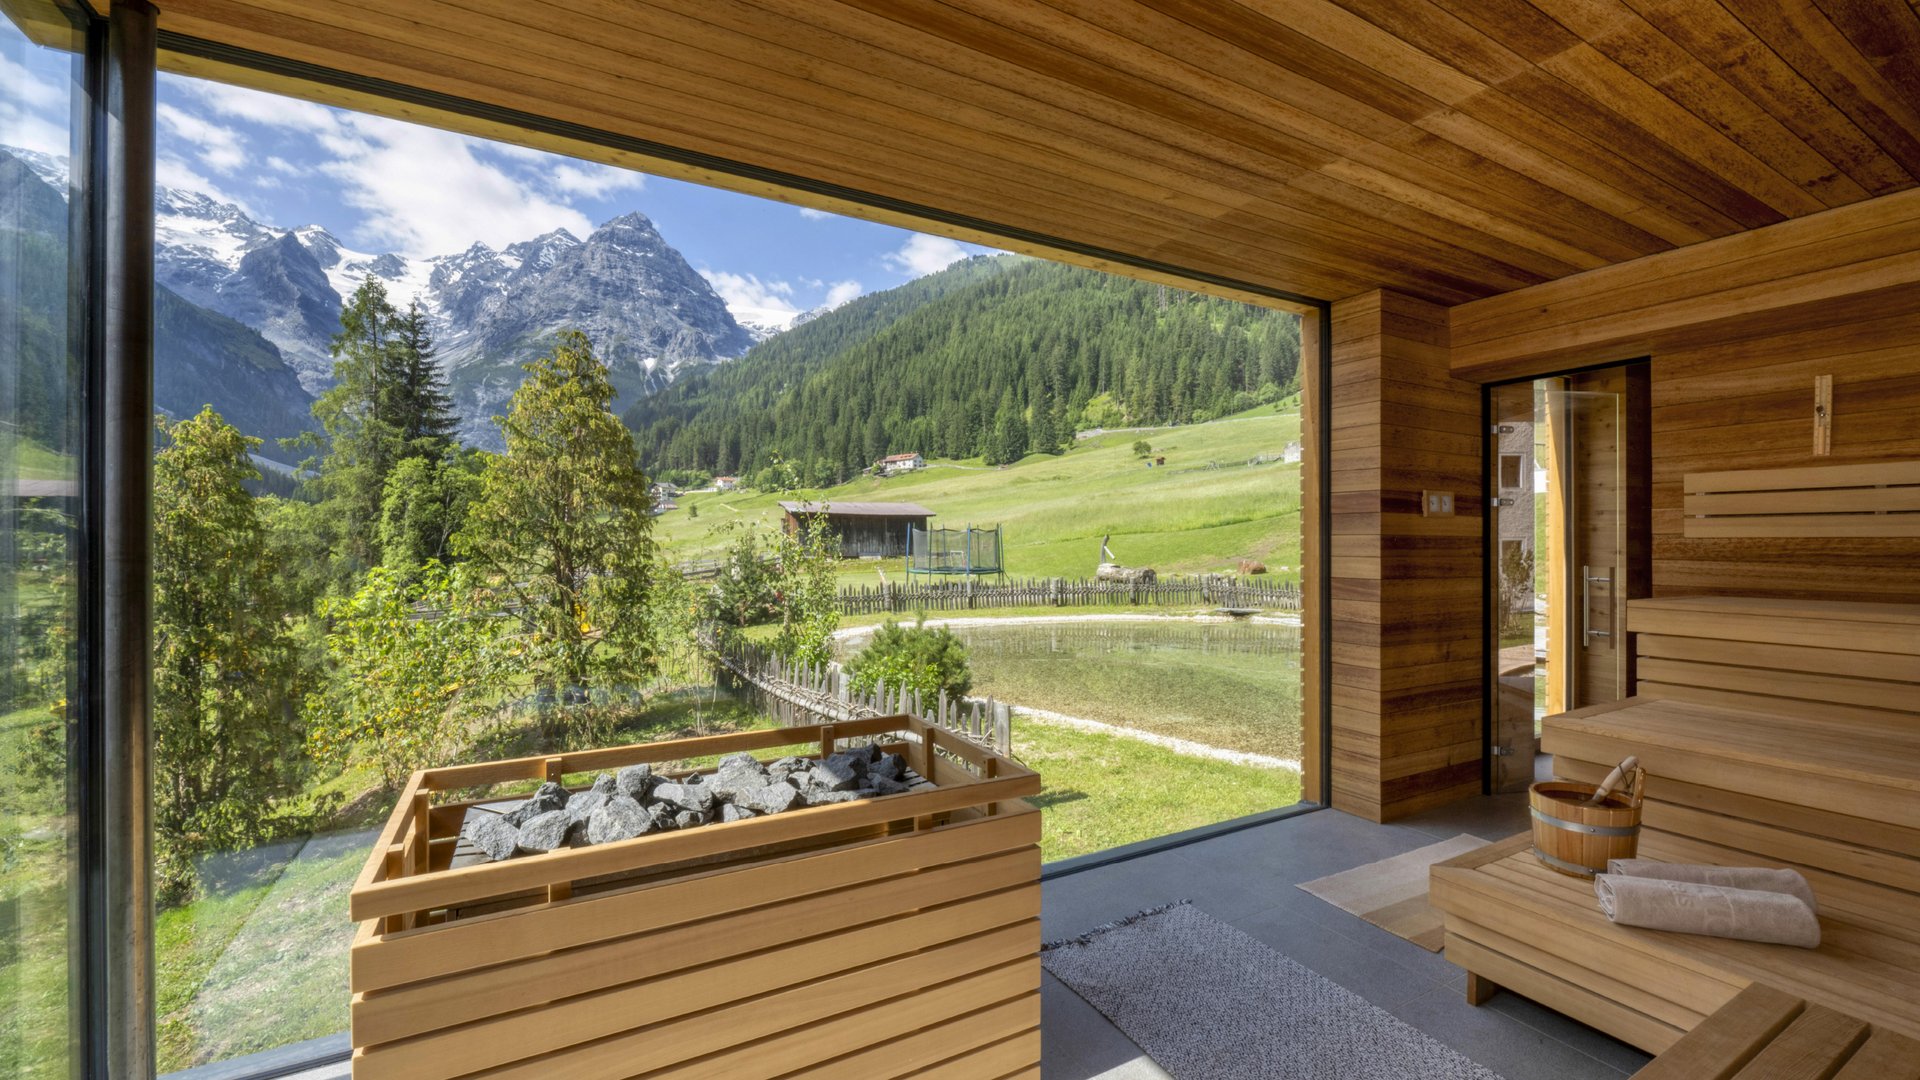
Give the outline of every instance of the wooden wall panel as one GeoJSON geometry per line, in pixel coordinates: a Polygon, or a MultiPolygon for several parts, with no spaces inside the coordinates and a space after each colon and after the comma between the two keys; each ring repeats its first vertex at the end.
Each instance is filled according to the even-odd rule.
{"type": "Polygon", "coordinates": [[[1375,820],[1387,820],[1481,791],[1482,583],[1481,408],[1479,387],[1449,375],[1445,308],[1379,290],[1333,305],[1331,548],[1328,559],[1333,595],[1329,616],[1333,674],[1333,806],[1375,820]],[[1453,516],[1423,516],[1422,495],[1428,490],[1454,493],[1453,516]]]}
{"type": "Polygon", "coordinates": [[[1698,594],[1920,602],[1920,541],[1910,538],[1688,538],[1683,534],[1682,479],[1686,472],[1850,464],[1920,459],[1920,307],[1909,304],[1886,310],[1878,318],[1838,317],[1823,326],[1654,354],[1652,365],[1654,588],[1656,597],[1698,594]],[[1833,376],[1832,454],[1813,455],[1815,377],[1833,376]]]}

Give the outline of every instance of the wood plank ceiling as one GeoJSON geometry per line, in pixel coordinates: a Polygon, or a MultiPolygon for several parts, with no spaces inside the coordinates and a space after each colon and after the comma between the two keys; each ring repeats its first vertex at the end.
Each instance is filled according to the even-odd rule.
{"type": "MultiPolygon", "coordinates": [[[[1913,187],[1920,176],[1920,12],[1898,0],[747,0],[159,0],[164,31],[564,121],[1027,233],[1276,291],[1332,300],[1384,286],[1444,305],[1457,303],[1913,187]]],[[[331,92],[208,64],[190,45],[168,64],[326,99],[331,92]]],[[[816,192],[792,201],[844,209],[816,192]]]]}

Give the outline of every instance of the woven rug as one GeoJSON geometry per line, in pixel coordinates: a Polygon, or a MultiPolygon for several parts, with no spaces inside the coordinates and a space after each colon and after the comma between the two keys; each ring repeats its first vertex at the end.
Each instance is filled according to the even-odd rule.
{"type": "Polygon", "coordinates": [[[1443,916],[1428,904],[1429,870],[1432,865],[1485,846],[1489,842],[1464,833],[1452,839],[1301,884],[1298,888],[1434,953],[1441,951],[1443,943],[1443,916]]]}
{"type": "Polygon", "coordinates": [[[1278,953],[1248,935],[1182,903],[1091,931],[1082,937],[1048,945],[1042,957],[1045,968],[1086,999],[1177,1080],[1500,1080],[1497,1075],[1358,996],[1278,953]]]}

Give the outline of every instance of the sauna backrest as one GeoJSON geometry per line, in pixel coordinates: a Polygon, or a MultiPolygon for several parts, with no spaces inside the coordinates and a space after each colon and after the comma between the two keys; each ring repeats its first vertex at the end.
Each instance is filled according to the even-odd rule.
{"type": "Polygon", "coordinates": [[[1785,715],[1817,714],[1911,724],[1920,721],[1920,605],[1722,597],[1636,599],[1628,605],[1628,631],[1636,635],[1637,689],[1640,696],[1736,706],[1785,715]]]}

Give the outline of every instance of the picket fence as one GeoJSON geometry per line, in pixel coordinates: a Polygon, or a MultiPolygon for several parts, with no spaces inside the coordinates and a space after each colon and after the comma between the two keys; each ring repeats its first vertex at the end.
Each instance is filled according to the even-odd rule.
{"type": "Polygon", "coordinates": [[[944,690],[931,699],[917,690],[880,684],[865,692],[854,689],[840,664],[796,665],[765,649],[746,645],[732,651],[714,651],[715,661],[740,683],[747,700],[783,726],[796,726],[873,717],[909,714],[957,733],[1004,754],[1011,753],[1011,706],[993,699],[950,697],[944,690]]]}
{"type": "Polygon", "coordinates": [[[1167,577],[1149,585],[1081,579],[1032,579],[996,584],[888,584],[842,588],[840,595],[841,614],[852,615],[969,610],[1010,607],[1157,606],[1209,605],[1223,608],[1300,611],[1300,588],[1293,582],[1260,582],[1231,577],[1167,577]]]}

